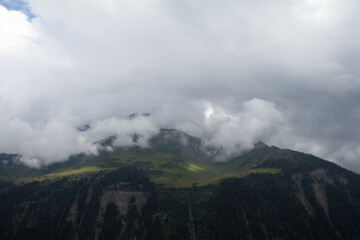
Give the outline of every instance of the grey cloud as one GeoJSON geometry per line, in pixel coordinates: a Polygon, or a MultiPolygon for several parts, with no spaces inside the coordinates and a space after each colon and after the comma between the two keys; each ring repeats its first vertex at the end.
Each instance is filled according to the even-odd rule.
{"type": "Polygon", "coordinates": [[[109,135],[112,129],[120,135],[126,136],[117,144],[127,144],[129,133],[122,129],[125,121],[133,131],[145,131],[144,136],[151,134],[161,127],[176,127],[198,136],[203,136],[206,131],[214,138],[207,142],[226,148],[227,156],[249,149],[256,140],[263,140],[269,144],[313,153],[360,171],[359,152],[360,133],[357,126],[360,120],[359,42],[359,3],[353,0],[337,1],[333,0],[276,1],[131,1],[69,0],[61,1],[29,0],[29,9],[37,16],[30,21],[20,12],[7,10],[0,6],[0,71],[0,106],[1,110],[0,123],[8,128],[0,131],[0,151],[7,152],[16,151],[28,155],[28,159],[39,158],[46,163],[57,161],[77,152],[92,151],[92,142],[109,135]],[[222,112],[231,117],[223,119],[208,125],[204,114],[207,103],[214,107],[217,113],[222,112]],[[133,112],[150,112],[151,117],[138,124],[148,127],[139,129],[124,119],[133,112]],[[91,122],[94,132],[81,133],[75,128],[91,122]],[[43,144],[56,135],[62,137],[52,146],[43,144]],[[260,121],[252,126],[251,116],[260,121]],[[229,136],[233,129],[242,134],[229,136]],[[78,143],[79,138],[83,137],[83,144],[78,143]],[[49,149],[41,154],[42,149],[49,149]]]}
{"type": "Polygon", "coordinates": [[[210,137],[205,140],[205,145],[219,147],[222,151],[220,155],[216,156],[217,160],[223,161],[240,154],[253,148],[254,144],[262,140],[266,140],[275,133],[284,120],[283,115],[279,110],[275,108],[274,104],[260,99],[253,99],[242,104],[243,108],[242,110],[234,115],[228,114],[221,109],[216,109],[209,104],[205,113],[206,115],[206,123],[208,126],[207,132],[210,133],[210,137]]]}

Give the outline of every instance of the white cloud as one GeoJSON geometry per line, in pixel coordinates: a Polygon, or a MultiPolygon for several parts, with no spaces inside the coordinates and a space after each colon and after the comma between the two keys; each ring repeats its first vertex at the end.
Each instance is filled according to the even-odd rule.
{"type": "Polygon", "coordinates": [[[243,103],[243,109],[236,114],[227,113],[219,107],[215,108],[207,104],[207,108],[204,113],[208,115],[208,132],[212,133],[205,143],[205,145],[219,147],[223,150],[222,155],[216,157],[220,160],[225,160],[229,158],[240,154],[253,148],[256,143],[262,140],[266,140],[278,130],[284,120],[283,114],[277,109],[273,103],[256,98],[243,103]],[[209,116],[209,108],[213,110],[209,116]]]}
{"type": "Polygon", "coordinates": [[[0,7],[0,125],[0,152],[18,152],[46,162],[54,162],[80,151],[96,152],[96,147],[92,143],[109,134],[119,134],[117,144],[129,144],[131,131],[142,131],[145,137],[138,143],[145,146],[145,140],[160,127],[176,127],[199,136],[209,130],[215,137],[212,142],[224,147],[228,154],[245,150],[258,140],[264,140],[268,143],[315,153],[339,162],[342,154],[350,162],[358,161],[358,147],[352,143],[360,141],[360,131],[355,127],[360,120],[359,108],[360,44],[359,4],[356,0],[334,1],[224,1],[174,1],[86,0],[69,1],[29,0],[29,9],[37,16],[30,20],[23,13],[0,7]],[[132,122],[124,119],[132,112],[152,112],[150,120],[141,118],[132,122]],[[92,130],[88,132],[79,132],[75,128],[91,122],[92,130]],[[208,118],[204,116],[205,102],[214,109],[208,108],[208,118]],[[233,130],[240,134],[230,136],[233,130]]]}
{"type": "Polygon", "coordinates": [[[149,118],[140,116],[133,119],[121,119],[112,117],[104,120],[98,121],[92,124],[90,129],[86,133],[89,137],[95,141],[100,139],[101,140],[113,136],[117,137],[116,138],[113,144],[115,146],[130,146],[137,145],[143,147],[147,147],[149,138],[158,133],[159,129],[149,118]],[[138,134],[136,142],[134,142],[134,133],[138,134]]]}

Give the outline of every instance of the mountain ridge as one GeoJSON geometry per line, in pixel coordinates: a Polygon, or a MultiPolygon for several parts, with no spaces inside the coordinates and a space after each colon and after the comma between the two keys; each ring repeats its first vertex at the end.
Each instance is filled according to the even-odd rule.
{"type": "Polygon", "coordinates": [[[32,169],[19,165],[17,161],[18,155],[1,154],[0,180],[0,239],[7,239],[143,239],[212,239],[216,240],[255,239],[360,239],[360,176],[331,162],[319,158],[312,155],[267,145],[260,142],[251,150],[226,162],[212,162],[201,159],[202,150],[200,140],[173,130],[163,130],[163,133],[151,139],[149,148],[132,147],[124,148],[113,148],[113,152],[103,151],[96,155],[81,154],[73,156],[66,162],[53,164],[41,169],[32,169]],[[184,145],[184,137],[188,137],[188,143],[184,145]],[[14,162],[8,161],[12,157],[14,162]]]}
{"type": "MultiPolygon", "coordinates": [[[[186,133],[175,129],[161,129],[160,133],[152,137],[147,148],[141,148],[137,146],[127,147],[115,147],[110,144],[116,136],[100,141],[104,148],[111,146],[112,151],[101,150],[98,155],[93,155],[79,154],[71,156],[67,161],[56,163],[37,169],[30,168],[20,163],[19,160],[20,156],[15,154],[0,154],[0,179],[5,180],[11,180],[17,182],[27,182],[37,180],[46,180],[59,179],[63,177],[69,177],[80,178],[90,174],[95,174],[100,171],[109,171],[125,165],[129,165],[145,169],[155,183],[167,185],[171,187],[188,187],[194,184],[203,185],[215,183],[223,179],[231,177],[241,177],[251,173],[281,173],[287,165],[293,164],[294,157],[305,153],[303,153],[267,145],[261,141],[255,144],[253,149],[223,162],[216,162],[213,157],[202,144],[201,140],[186,133]],[[278,162],[274,160],[280,158],[278,162]],[[282,164],[276,164],[280,161],[282,164]]],[[[315,162],[321,159],[309,154],[305,154],[300,158],[309,157],[315,162]]]]}

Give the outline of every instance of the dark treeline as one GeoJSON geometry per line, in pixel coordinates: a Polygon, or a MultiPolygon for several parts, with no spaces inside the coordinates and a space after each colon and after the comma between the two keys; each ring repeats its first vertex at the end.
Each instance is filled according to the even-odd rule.
{"type": "MultiPolygon", "coordinates": [[[[99,220],[98,218],[100,205],[100,198],[104,189],[109,185],[124,182],[144,192],[149,192],[149,200],[158,198],[151,192],[154,188],[150,183],[149,178],[144,174],[142,170],[134,167],[123,167],[111,172],[99,174],[89,178],[84,178],[77,181],[71,181],[65,178],[61,180],[49,183],[37,182],[37,181],[18,186],[5,182],[0,182],[0,239],[17,239],[21,240],[30,239],[94,239],[96,226],[99,220]],[[76,208],[76,215],[72,219],[68,219],[72,208],[76,208]]],[[[155,226],[155,219],[151,218],[158,204],[151,200],[144,208],[144,212],[139,214],[134,204],[130,203],[129,210],[126,216],[120,216],[117,207],[111,202],[107,205],[104,218],[104,226],[100,231],[99,239],[115,239],[114,236],[118,236],[122,231],[123,220],[128,225],[125,234],[122,239],[132,239],[140,234],[133,229],[140,229],[141,235],[145,237],[144,239],[153,239],[146,233],[147,228],[155,226]],[[139,219],[140,215],[147,219],[145,220],[139,219]]],[[[152,234],[155,229],[151,229],[147,231],[152,234]]]]}
{"type": "Polygon", "coordinates": [[[196,235],[196,239],[255,239],[360,239],[360,176],[350,171],[344,169],[330,162],[325,161],[311,155],[289,151],[282,151],[272,157],[268,157],[259,163],[258,168],[281,168],[281,174],[251,174],[242,178],[233,178],[224,180],[218,185],[180,189],[160,188],[160,207],[162,211],[167,213],[162,223],[163,227],[162,239],[192,239],[190,225],[189,206],[191,206],[196,235]],[[304,197],[299,193],[301,187],[304,197]],[[325,204],[320,201],[323,196],[325,204]],[[300,187],[296,182],[300,182],[300,187]]]}
{"type": "Polygon", "coordinates": [[[77,180],[64,179],[53,182],[33,182],[17,186],[8,182],[0,182],[0,239],[81,239],[129,239],[162,240],[202,239],[217,240],[254,239],[360,239],[360,176],[343,169],[330,162],[326,162],[311,155],[284,151],[278,154],[267,157],[256,163],[258,168],[278,168],[282,171],[277,174],[264,173],[250,174],[241,178],[226,179],[215,185],[201,186],[194,185],[188,188],[168,188],[154,185],[144,171],[135,167],[125,166],[110,172],[101,172],[90,177],[77,180]],[[111,185],[130,186],[131,191],[143,192],[147,197],[141,210],[136,205],[137,199],[133,196],[129,199],[126,212],[121,214],[115,199],[107,201],[103,215],[100,214],[102,197],[106,191],[124,191],[111,185]]]}

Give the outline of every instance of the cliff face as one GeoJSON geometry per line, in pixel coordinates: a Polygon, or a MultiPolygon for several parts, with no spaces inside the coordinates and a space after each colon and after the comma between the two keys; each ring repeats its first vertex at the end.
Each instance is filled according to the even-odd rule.
{"type": "Polygon", "coordinates": [[[105,188],[100,198],[100,206],[96,222],[95,239],[110,239],[104,236],[107,236],[114,232],[114,237],[119,237],[127,231],[135,235],[141,235],[143,238],[144,232],[144,223],[142,217],[142,210],[149,197],[150,193],[149,191],[143,191],[140,187],[127,184],[114,184],[105,188]],[[114,225],[114,229],[109,229],[109,225],[114,225]],[[118,222],[118,226],[112,222],[118,222]]]}
{"type": "Polygon", "coordinates": [[[0,239],[121,239],[147,239],[146,231],[151,222],[147,220],[154,214],[154,209],[145,205],[152,194],[150,183],[136,168],[125,168],[116,172],[113,176],[106,175],[100,180],[95,178],[82,180],[74,182],[65,179],[51,183],[34,182],[20,186],[3,183],[1,189],[0,222],[0,239]],[[129,176],[118,177],[125,174],[129,176]]]}

